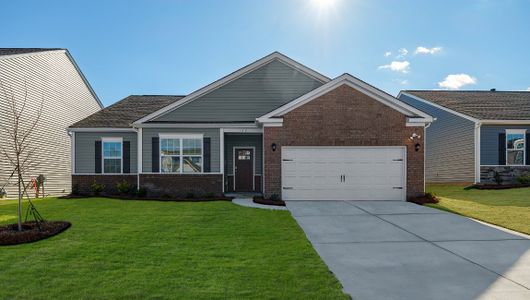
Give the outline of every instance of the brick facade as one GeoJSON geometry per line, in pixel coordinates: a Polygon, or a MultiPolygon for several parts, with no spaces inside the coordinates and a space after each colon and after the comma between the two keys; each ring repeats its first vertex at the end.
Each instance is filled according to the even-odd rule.
{"type": "Polygon", "coordinates": [[[72,175],[72,190],[73,192],[77,190],[78,193],[84,195],[92,195],[92,190],[91,185],[95,182],[104,185],[105,187],[102,194],[116,195],[118,192],[116,186],[119,182],[127,181],[130,185],[135,186],[137,185],[137,175],[133,174],[126,175],[122,174],[123,175],[72,175]]]}
{"type": "Polygon", "coordinates": [[[284,115],[282,127],[264,127],[264,152],[265,157],[264,170],[264,186],[265,196],[276,194],[281,195],[281,146],[407,146],[407,197],[422,195],[424,191],[424,127],[406,127],[406,116],[384,104],[346,85],[341,85],[333,90],[284,115]],[[422,139],[409,140],[413,133],[420,135],[422,139]],[[271,146],[275,142],[278,150],[272,151],[271,146]],[[416,152],[415,147],[418,142],[421,148],[416,152]]]}
{"type": "Polygon", "coordinates": [[[183,198],[187,197],[190,192],[196,197],[203,197],[212,194],[215,196],[220,196],[223,194],[222,189],[222,174],[140,174],[140,186],[146,188],[148,192],[148,196],[160,197],[171,196],[169,197],[183,198]]]}

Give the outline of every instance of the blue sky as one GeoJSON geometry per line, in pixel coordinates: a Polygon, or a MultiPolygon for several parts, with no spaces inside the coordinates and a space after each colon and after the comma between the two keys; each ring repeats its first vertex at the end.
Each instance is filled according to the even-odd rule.
{"type": "Polygon", "coordinates": [[[394,95],[402,89],[437,89],[441,88],[523,90],[530,88],[530,1],[370,1],[348,0],[188,1],[18,1],[2,2],[0,47],[67,47],[105,105],[111,104],[130,94],[187,94],[276,50],[330,77],[334,77],[346,72],[358,77],[394,95]]]}

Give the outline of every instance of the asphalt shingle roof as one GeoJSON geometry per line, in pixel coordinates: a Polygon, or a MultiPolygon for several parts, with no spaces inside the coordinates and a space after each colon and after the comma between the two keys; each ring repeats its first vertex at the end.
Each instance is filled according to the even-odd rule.
{"type": "Polygon", "coordinates": [[[38,52],[42,52],[58,50],[65,50],[61,48],[0,48],[0,56],[9,55],[22,54],[38,52]]]}
{"type": "Polygon", "coordinates": [[[112,105],[101,110],[70,126],[70,128],[126,128],[131,127],[131,123],[176,101],[183,98],[185,96],[152,95],[131,95],[112,105]]]}
{"type": "Polygon", "coordinates": [[[449,91],[427,90],[405,90],[404,93],[408,93],[431,102],[472,117],[482,120],[530,120],[530,91],[449,91]]]}

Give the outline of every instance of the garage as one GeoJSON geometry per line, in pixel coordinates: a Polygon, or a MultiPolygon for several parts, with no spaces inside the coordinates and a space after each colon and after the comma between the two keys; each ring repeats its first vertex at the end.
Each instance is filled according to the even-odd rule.
{"type": "Polygon", "coordinates": [[[281,148],[282,184],[282,195],[284,200],[397,200],[402,201],[406,199],[406,147],[393,146],[369,147],[360,146],[356,147],[327,147],[323,146],[307,147],[297,147],[287,146],[281,148]]]}

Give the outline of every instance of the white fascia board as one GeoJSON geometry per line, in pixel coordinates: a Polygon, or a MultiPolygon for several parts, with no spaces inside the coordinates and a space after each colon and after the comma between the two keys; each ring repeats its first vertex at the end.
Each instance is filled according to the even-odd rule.
{"type": "Polygon", "coordinates": [[[67,131],[70,132],[135,132],[137,131],[133,128],[67,128],[67,131]]]}
{"type": "Polygon", "coordinates": [[[277,109],[258,118],[257,121],[263,123],[269,122],[273,117],[282,116],[288,112],[293,110],[325,94],[341,85],[345,84],[398,111],[406,115],[415,115],[421,117],[426,122],[432,122],[433,118],[429,115],[383,92],[356,78],[349,74],[343,74],[320,87],[282,106],[277,109]]]}
{"type": "Polygon", "coordinates": [[[399,95],[398,93],[398,98],[402,95],[412,98],[416,100],[432,106],[450,113],[460,117],[464,118],[473,122],[476,123],[480,121],[479,119],[469,116],[464,114],[445,107],[414,95],[404,92],[400,91],[399,95]]]}
{"type": "Polygon", "coordinates": [[[530,125],[530,120],[480,120],[480,123],[486,125],[490,124],[491,125],[530,125]]]}
{"type": "Polygon", "coordinates": [[[273,52],[273,53],[262,58],[228,75],[200,89],[193,92],[187,96],[140,119],[134,122],[133,124],[139,124],[160,116],[176,109],[230,82],[237,79],[246,74],[257,69],[262,66],[276,59],[293,67],[301,71],[307,75],[325,83],[329,82],[331,79],[301,64],[278,52],[273,52]]]}
{"type": "Polygon", "coordinates": [[[134,128],[258,128],[257,123],[142,123],[140,124],[133,124],[134,128]]]}
{"type": "Polygon", "coordinates": [[[263,133],[263,129],[261,128],[221,128],[221,130],[225,133],[263,133]]]}

